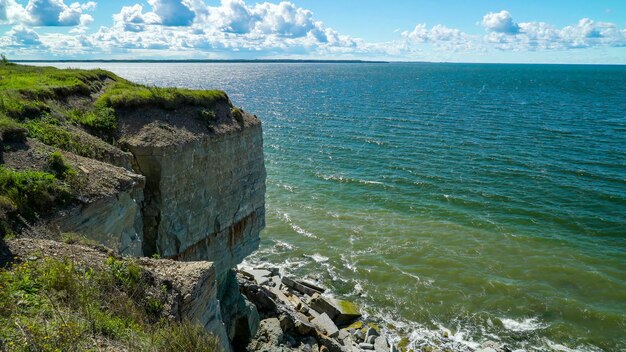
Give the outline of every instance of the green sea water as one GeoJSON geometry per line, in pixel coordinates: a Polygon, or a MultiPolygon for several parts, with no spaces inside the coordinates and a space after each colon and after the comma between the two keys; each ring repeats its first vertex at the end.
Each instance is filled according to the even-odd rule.
{"type": "Polygon", "coordinates": [[[72,64],[68,66],[99,66],[141,83],[196,88],[224,88],[234,102],[263,119],[267,172],[267,228],[262,234],[261,248],[249,260],[249,265],[270,262],[295,275],[313,278],[341,297],[354,300],[396,336],[406,336],[418,346],[447,337],[445,345],[456,350],[467,350],[485,339],[501,340],[518,350],[626,351],[626,66],[414,64],[72,64]]]}

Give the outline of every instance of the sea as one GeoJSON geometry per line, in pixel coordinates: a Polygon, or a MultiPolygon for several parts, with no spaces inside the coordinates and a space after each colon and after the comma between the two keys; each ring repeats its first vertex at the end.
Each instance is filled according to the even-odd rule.
{"type": "Polygon", "coordinates": [[[337,297],[354,301],[398,342],[403,338],[416,348],[431,346],[467,352],[486,340],[502,341],[516,351],[626,351],[626,66],[400,63],[46,63],[57,67],[104,68],[131,80],[148,85],[225,90],[234,104],[262,118],[267,176],[267,226],[261,235],[261,248],[245,262],[251,266],[272,264],[291,274],[317,281],[337,297]]]}

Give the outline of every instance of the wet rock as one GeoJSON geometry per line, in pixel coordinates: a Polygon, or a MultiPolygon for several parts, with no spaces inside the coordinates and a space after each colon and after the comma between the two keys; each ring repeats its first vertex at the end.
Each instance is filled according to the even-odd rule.
{"type": "Polygon", "coordinates": [[[324,313],[310,321],[321,330],[325,332],[328,336],[333,337],[338,336],[339,331],[337,327],[327,314],[324,313]]]}
{"type": "MultiPolygon", "coordinates": [[[[481,344],[479,351],[481,349],[487,349],[491,348],[497,352],[511,352],[511,350],[505,345],[501,343],[493,341],[486,341],[481,344]]],[[[491,352],[489,351],[484,351],[487,352],[491,352]]]]}
{"type": "Polygon", "coordinates": [[[390,352],[387,339],[382,336],[378,336],[380,337],[376,337],[374,344],[374,348],[376,352],[390,352]]]}

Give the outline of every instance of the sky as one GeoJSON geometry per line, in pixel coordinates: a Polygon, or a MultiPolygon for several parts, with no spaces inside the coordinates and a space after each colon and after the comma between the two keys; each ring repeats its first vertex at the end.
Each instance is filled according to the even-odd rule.
{"type": "Polygon", "coordinates": [[[626,0],[330,0],[257,1],[253,0],[95,0],[84,1],[62,0],[0,0],[0,52],[12,59],[276,59],[352,59],[398,61],[626,64],[626,0]]]}

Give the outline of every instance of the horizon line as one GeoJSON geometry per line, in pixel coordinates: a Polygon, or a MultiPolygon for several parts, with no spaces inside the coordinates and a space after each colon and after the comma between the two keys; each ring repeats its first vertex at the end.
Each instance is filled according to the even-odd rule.
{"type": "Polygon", "coordinates": [[[451,61],[396,61],[347,59],[58,59],[54,60],[46,59],[19,59],[15,60],[9,60],[10,62],[21,63],[332,63],[340,64],[344,63],[353,64],[392,64],[396,63],[419,64],[483,64],[506,65],[576,65],[599,66],[626,66],[626,63],[561,63],[539,62],[473,62],[451,61]]]}

